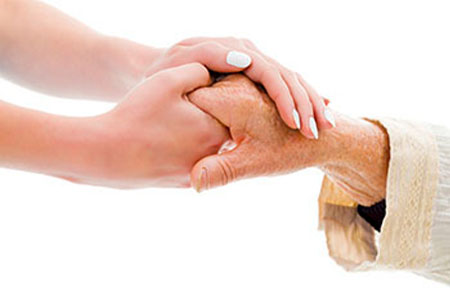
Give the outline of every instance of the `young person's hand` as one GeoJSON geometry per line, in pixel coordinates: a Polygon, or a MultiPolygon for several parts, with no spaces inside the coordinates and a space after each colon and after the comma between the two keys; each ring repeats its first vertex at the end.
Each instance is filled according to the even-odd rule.
{"type": "Polygon", "coordinates": [[[263,85],[270,97],[275,102],[283,120],[289,127],[299,129],[307,138],[318,138],[320,129],[329,129],[335,124],[332,112],[326,108],[325,101],[296,73],[286,68],[262,53],[249,40],[230,38],[193,38],[182,41],[168,49],[158,49],[139,44],[123,39],[102,35],[58,10],[39,1],[0,0],[0,75],[25,87],[60,97],[81,98],[115,101],[122,99],[126,93],[142,80],[164,69],[196,62],[201,63],[211,70],[222,73],[244,72],[250,79],[263,85]]]}
{"type": "Polygon", "coordinates": [[[58,116],[26,109],[0,102],[0,166],[47,174],[63,178],[74,182],[122,188],[134,188],[154,186],[163,187],[186,187],[190,185],[189,174],[195,163],[203,157],[217,153],[222,144],[229,139],[228,132],[220,123],[190,102],[185,94],[210,83],[209,71],[200,64],[189,64],[159,72],[137,85],[113,110],[101,115],[83,118],[58,116]]]}
{"type": "Polygon", "coordinates": [[[208,70],[200,64],[195,63],[161,71],[147,79],[130,92],[126,99],[111,111],[92,120],[94,126],[100,130],[101,134],[98,141],[98,151],[93,153],[98,172],[94,168],[92,174],[87,174],[85,179],[89,183],[122,187],[170,186],[175,187],[189,187],[189,173],[194,164],[203,157],[217,152],[228,136],[227,130],[214,119],[189,102],[186,94],[200,87],[208,85],[210,81],[208,70]]]}
{"type": "Polygon", "coordinates": [[[336,125],[332,112],[326,106],[325,100],[298,74],[286,68],[273,59],[265,55],[255,47],[253,43],[247,40],[231,38],[192,38],[183,41],[163,52],[152,63],[146,73],[147,77],[163,69],[193,62],[199,62],[211,70],[222,73],[244,72],[252,81],[262,84],[270,97],[275,102],[282,119],[290,128],[299,129],[306,138],[319,138],[319,129],[329,129],[336,125]]]}

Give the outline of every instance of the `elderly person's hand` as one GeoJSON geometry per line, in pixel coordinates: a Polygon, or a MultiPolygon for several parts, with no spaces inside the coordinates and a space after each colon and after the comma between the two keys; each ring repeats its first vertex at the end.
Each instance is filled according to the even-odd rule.
{"type": "Polygon", "coordinates": [[[274,104],[267,95],[244,75],[232,75],[210,87],[199,89],[188,95],[190,100],[204,111],[212,115],[229,128],[231,137],[236,146],[234,149],[204,158],[197,163],[191,173],[191,180],[194,187],[199,191],[226,184],[239,179],[258,176],[287,173],[313,166],[319,167],[326,172],[343,188],[362,203],[367,204],[376,202],[384,197],[388,156],[388,145],[386,136],[383,130],[375,124],[364,120],[353,119],[337,114],[338,127],[324,132],[320,140],[310,140],[284,125],[277,113],[274,104]]]}

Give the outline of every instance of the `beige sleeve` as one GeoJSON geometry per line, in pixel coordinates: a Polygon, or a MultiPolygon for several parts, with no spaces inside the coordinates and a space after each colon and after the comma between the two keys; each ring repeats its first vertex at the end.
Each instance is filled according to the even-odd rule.
{"type": "Polygon", "coordinates": [[[330,256],[348,270],[388,269],[412,271],[433,279],[450,283],[450,131],[444,128],[417,123],[387,119],[378,121],[388,130],[390,144],[390,159],[388,172],[386,198],[386,216],[379,234],[374,231],[371,226],[357,214],[355,202],[328,177],[324,178],[319,198],[320,226],[325,232],[330,256]]]}

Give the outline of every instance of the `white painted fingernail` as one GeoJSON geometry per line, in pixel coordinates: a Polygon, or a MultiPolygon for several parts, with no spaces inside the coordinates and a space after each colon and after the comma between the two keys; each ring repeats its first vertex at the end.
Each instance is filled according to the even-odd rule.
{"type": "Polygon", "coordinates": [[[330,109],[326,108],[324,110],[324,116],[327,121],[334,127],[336,127],[335,119],[333,114],[330,109]]]}
{"type": "Polygon", "coordinates": [[[319,138],[318,131],[315,119],[313,118],[315,117],[311,117],[309,121],[310,128],[312,133],[313,133],[315,139],[318,139],[319,138]]]}
{"type": "Polygon", "coordinates": [[[236,51],[230,51],[227,56],[226,60],[228,64],[239,68],[246,68],[250,65],[252,61],[251,57],[244,53],[236,51]]]}
{"type": "Polygon", "coordinates": [[[292,112],[292,115],[295,122],[296,128],[299,129],[301,128],[300,119],[299,115],[296,109],[294,108],[292,112]]]}

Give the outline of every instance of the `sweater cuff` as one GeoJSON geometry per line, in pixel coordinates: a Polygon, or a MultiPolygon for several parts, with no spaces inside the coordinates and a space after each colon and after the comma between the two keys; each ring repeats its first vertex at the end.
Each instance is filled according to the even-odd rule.
{"type": "Polygon", "coordinates": [[[390,158],[388,172],[386,196],[386,215],[380,227],[380,234],[376,235],[374,228],[358,214],[358,203],[352,199],[329,179],[325,177],[319,198],[320,208],[320,225],[325,231],[329,253],[339,264],[350,270],[385,269],[398,269],[420,271],[425,270],[430,257],[431,227],[433,216],[433,202],[435,198],[438,181],[438,154],[435,137],[426,125],[389,119],[376,121],[385,128],[389,136],[390,150],[390,158]]]}

